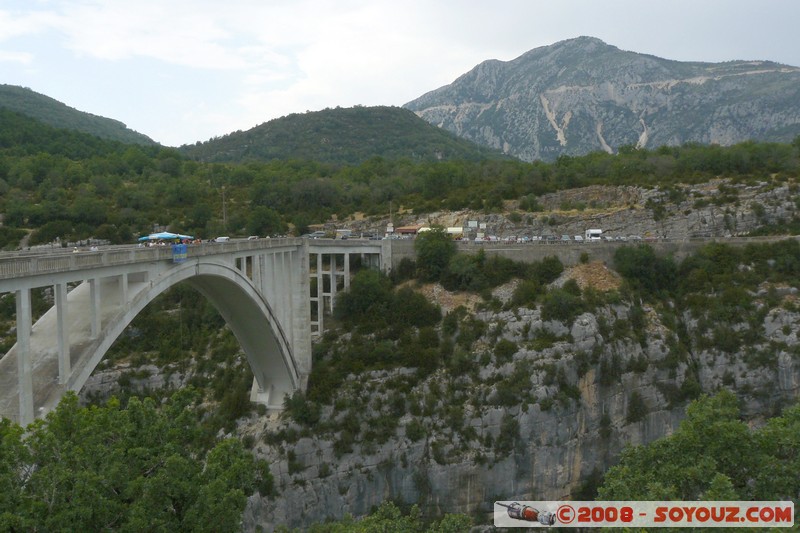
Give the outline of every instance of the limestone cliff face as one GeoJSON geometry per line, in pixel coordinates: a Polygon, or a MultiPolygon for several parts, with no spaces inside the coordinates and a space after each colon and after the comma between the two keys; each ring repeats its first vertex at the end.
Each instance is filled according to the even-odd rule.
{"type": "MultiPolygon", "coordinates": [[[[307,437],[266,444],[266,434],[293,426],[284,421],[259,419],[248,428],[260,442],[255,450],[270,461],[281,493],[275,500],[252,496],[245,513],[245,530],[271,529],[280,524],[297,527],[350,513],[359,516],[387,499],[419,504],[429,511],[466,513],[486,519],[495,499],[560,499],[575,494],[592,474],[614,464],[624,446],[643,444],[673,433],[682,418],[690,396],[726,387],[736,391],[743,400],[745,417],[757,424],[800,396],[799,313],[776,307],[765,316],[761,341],[747,349],[761,354],[760,363],[744,353],[724,353],[715,349],[695,350],[683,358],[677,357],[669,331],[653,311],[645,306],[644,336],[622,331],[632,319],[632,308],[618,303],[578,316],[572,324],[542,320],[540,311],[522,308],[505,312],[480,312],[477,317],[488,325],[476,354],[502,338],[520,347],[508,361],[483,354],[483,365],[469,377],[454,378],[443,372],[436,373],[408,394],[431,409],[428,413],[402,415],[397,428],[384,443],[357,442],[350,453],[337,453],[335,442],[340,434],[307,437]],[[462,406],[464,418],[453,422],[453,404],[462,406]],[[424,427],[424,436],[412,435],[415,423],[424,427]]],[[[376,372],[355,378],[341,389],[342,398],[356,390],[364,405],[379,406],[401,373],[376,372]]],[[[342,415],[338,408],[328,408],[322,419],[335,419],[342,415]]],[[[785,298],[793,299],[796,289],[785,289],[785,298]]]]}
{"type": "Polygon", "coordinates": [[[752,139],[787,142],[800,133],[800,68],[763,61],[738,61],[719,63],[678,62],[621,50],[592,37],[581,37],[532,50],[511,61],[488,60],[448,85],[430,92],[404,106],[429,122],[477,143],[496,148],[526,161],[555,159],[561,155],[581,155],[600,149],[612,153],[622,146],[654,147],[692,142],[727,145],[752,139]]]}

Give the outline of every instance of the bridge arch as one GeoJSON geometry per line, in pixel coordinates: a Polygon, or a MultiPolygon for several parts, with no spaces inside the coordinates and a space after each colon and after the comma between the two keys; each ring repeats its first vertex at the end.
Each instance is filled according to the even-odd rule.
{"type": "Polygon", "coordinates": [[[0,256],[0,293],[15,293],[17,342],[4,354],[0,354],[0,415],[25,425],[53,410],[67,390],[80,391],[112,345],[139,313],[160,294],[182,281],[197,289],[218,310],[245,353],[255,378],[250,400],[280,410],[284,396],[304,387],[310,374],[312,336],[321,334],[326,306],[332,306],[340,278],[347,289],[350,255],[359,254],[370,265],[390,270],[391,241],[344,241],[283,238],[234,241],[188,247],[182,255],[167,247],[112,246],[84,254],[58,250],[0,256]],[[32,290],[52,286],[54,305],[33,323],[32,290]],[[331,280],[329,291],[324,291],[325,280],[331,280]],[[312,291],[311,279],[316,279],[316,290],[312,291]]]}
{"type": "MultiPolygon", "coordinates": [[[[241,345],[255,378],[253,397],[273,408],[281,408],[284,395],[290,394],[300,386],[299,373],[287,337],[270,304],[241,271],[226,264],[207,262],[184,264],[171,269],[150,282],[134,296],[124,310],[105,322],[102,335],[88,347],[90,354],[84,365],[73,372],[67,385],[70,390],[80,391],[112,345],[139,313],[159,295],[179,283],[186,282],[206,297],[219,312],[241,345]]],[[[61,398],[59,393],[55,403],[61,398]]]]}

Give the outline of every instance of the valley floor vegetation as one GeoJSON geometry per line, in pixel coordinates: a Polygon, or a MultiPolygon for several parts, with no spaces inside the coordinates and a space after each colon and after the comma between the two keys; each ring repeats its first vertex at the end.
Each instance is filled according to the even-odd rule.
{"type": "Polygon", "coordinates": [[[254,459],[237,438],[220,439],[209,450],[202,439],[196,404],[200,397],[189,388],[176,393],[160,408],[150,399],[132,398],[124,407],[115,399],[103,406],[80,407],[74,393],[67,394],[55,411],[24,429],[3,419],[0,425],[0,531],[233,531],[239,529],[247,496],[257,490],[268,495],[272,489],[272,479],[267,465],[254,459]]]}

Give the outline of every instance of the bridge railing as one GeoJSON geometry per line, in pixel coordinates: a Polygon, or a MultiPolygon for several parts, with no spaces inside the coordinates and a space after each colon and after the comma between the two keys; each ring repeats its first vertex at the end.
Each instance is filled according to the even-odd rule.
{"type": "Polygon", "coordinates": [[[45,253],[3,254],[0,258],[0,279],[5,279],[57,272],[64,272],[89,268],[167,259],[172,257],[172,249],[162,248],[148,248],[126,247],[122,249],[115,249],[99,251],[81,251],[76,253],[69,251],[54,251],[45,253]]]}
{"type": "MultiPolygon", "coordinates": [[[[105,246],[96,251],[83,249],[75,251],[65,248],[60,248],[0,253],[0,279],[10,279],[59,272],[65,272],[110,266],[157,261],[172,261],[173,254],[171,246],[158,246],[148,247],[136,245],[120,245],[116,246],[105,246]]],[[[270,239],[248,240],[243,239],[220,243],[206,243],[190,245],[187,250],[187,257],[200,257],[290,246],[297,246],[301,239],[270,239]]]]}

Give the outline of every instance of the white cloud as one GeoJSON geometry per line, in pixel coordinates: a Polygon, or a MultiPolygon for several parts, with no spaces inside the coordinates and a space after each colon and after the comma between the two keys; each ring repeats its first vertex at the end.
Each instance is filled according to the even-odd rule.
{"type": "Polygon", "coordinates": [[[57,18],[53,12],[21,12],[4,9],[0,5],[0,42],[2,42],[16,37],[39,34],[48,30],[55,24],[57,18]]]}
{"type": "Polygon", "coordinates": [[[33,55],[29,53],[23,52],[16,52],[4,51],[0,50],[0,62],[9,62],[25,64],[30,64],[33,60],[33,55]]]}

